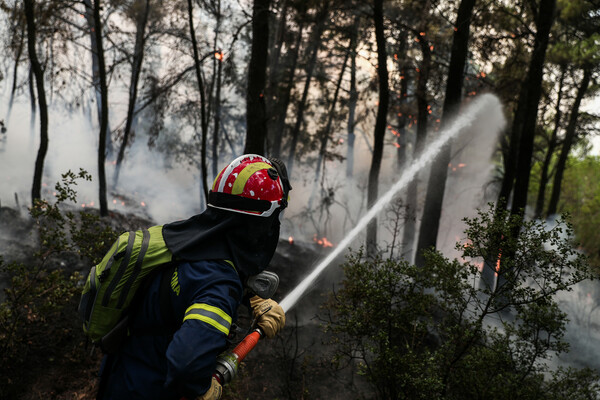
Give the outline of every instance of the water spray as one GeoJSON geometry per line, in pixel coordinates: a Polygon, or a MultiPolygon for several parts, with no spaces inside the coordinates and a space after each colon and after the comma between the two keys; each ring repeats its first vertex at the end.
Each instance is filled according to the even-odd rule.
{"type": "MultiPolygon", "coordinates": [[[[462,114],[430,144],[425,152],[402,174],[400,178],[371,208],[360,220],[357,224],[329,255],[294,289],[279,303],[285,312],[289,311],[324,270],[355,238],[380,211],[389,203],[397,192],[408,184],[420,170],[433,160],[444,145],[472,123],[484,109],[500,108],[498,100],[493,95],[485,95],[480,97],[470,105],[466,111],[462,114]]],[[[216,371],[213,376],[223,385],[228,384],[235,376],[241,362],[256,345],[263,335],[260,329],[256,329],[242,340],[233,350],[223,353],[218,357],[216,371]]]]}
{"type": "Polygon", "coordinates": [[[450,126],[441,132],[438,138],[429,144],[424,152],[403,173],[400,178],[371,208],[359,221],[355,227],[346,235],[332,252],[302,281],[279,303],[285,312],[289,311],[317,278],[334,259],[354,240],[357,235],[363,231],[371,220],[393,199],[394,195],[411,182],[418,172],[432,161],[444,145],[474,122],[481,112],[487,109],[495,109],[501,107],[498,99],[492,95],[483,95],[478,98],[460,115],[452,122],[450,126]]]}

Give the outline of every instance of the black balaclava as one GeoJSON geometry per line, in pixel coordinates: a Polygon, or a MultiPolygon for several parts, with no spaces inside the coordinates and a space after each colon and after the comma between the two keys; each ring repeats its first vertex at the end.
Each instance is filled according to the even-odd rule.
{"type": "Polygon", "coordinates": [[[279,218],[280,210],[278,209],[270,217],[262,217],[218,209],[209,206],[205,211],[186,220],[170,223],[163,226],[163,236],[167,246],[176,258],[189,261],[210,260],[232,260],[241,279],[245,281],[250,276],[255,275],[266,269],[274,254],[279,240],[280,223],[279,218]]]}

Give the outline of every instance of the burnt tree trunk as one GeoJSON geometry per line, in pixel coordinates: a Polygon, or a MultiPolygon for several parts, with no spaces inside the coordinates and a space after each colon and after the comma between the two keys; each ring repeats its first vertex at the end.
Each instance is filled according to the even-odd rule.
{"type": "Polygon", "coordinates": [[[558,85],[558,90],[555,111],[554,127],[548,143],[548,146],[545,157],[543,162],[538,192],[536,202],[534,217],[538,219],[542,217],[545,200],[545,193],[550,174],[550,165],[557,146],[558,138],[558,132],[560,125],[561,117],[562,119],[561,106],[564,80],[566,75],[566,67],[561,67],[561,74],[558,85]]]}
{"type": "Polygon", "coordinates": [[[528,89],[527,102],[525,116],[520,136],[513,201],[511,211],[512,215],[523,215],[527,200],[527,195],[529,184],[531,164],[537,118],[537,111],[542,89],[543,71],[546,52],[549,40],[549,34],[555,18],[556,0],[542,0],[539,7],[536,37],[526,83],[528,89]]]}
{"type": "Polygon", "coordinates": [[[267,121],[265,99],[266,74],[268,59],[268,48],[265,44],[269,42],[269,12],[270,0],[254,0],[253,8],[252,31],[252,39],[251,56],[249,66],[248,77],[246,113],[247,130],[246,137],[246,142],[244,152],[262,155],[265,155],[265,143],[267,135],[267,121]]]}
{"type": "MultiPolygon", "coordinates": [[[[421,223],[419,231],[419,237],[415,259],[415,263],[418,267],[424,265],[423,251],[436,245],[441,215],[449,162],[451,157],[451,143],[447,142],[442,148],[432,164],[421,223]]],[[[461,101],[465,66],[468,54],[468,47],[472,12],[475,4],[475,0],[462,0],[459,7],[454,31],[450,62],[442,114],[442,124],[445,124],[458,109],[461,101]]]]}
{"type": "Polygon", "coordinates": [[[101,216],[108,216],[106,185],[105,160],[106,158],[106,144],[108,125],[108,96],[107,79],[105,61],[102,37],[102,28],[100,14],[100,0],[94,0],[93,5],[94,32],[96,37],[99,74],[101,101],[100,130],[99,137],[98,162],[99,195],[100,211],[101,216]]]}
{"type": "Polygon", "coordinates": [[[565,137],[557,164],[556,171],[554,178],[551,196],[547,212],[547,216],[554,215],[557,211],[563,177],[569,153],[576,139],[577,133],[576,131],[580,105],[589,85],[592,73],[592,68],[586,68],[574,102],[571,111],[565,137]]]}
{"type": "Polygon", "coordinates": [[[194,67],[199,89],[200,97],[201,121],[201,155],[200,159],[201,181],[201,192],[204,197],[203,201],[207,202],[208,198],[207,166],[206,157],[206,146],[208,126],[206,111],[206,96],[199,55],[193,20],[193,9],[192,0],[188,0],[188,20],[193,50],[194,63],[194,67]]]}
{"type": "Polygon", "coordinates": [[[296,119],[292,133],[290,147],[287,163],[288,176],[291,176],[293,168],[296,149],[298,142],[309,91],[312,78],[317,59],[318,52],[321,44],[322,36],[326,23],[329,7],[329,1],[326,1],[322,9],[317,17],[315,32],[312,40],[313,46],[311,50],[309,61],[306,68],[306,76],[302,96],[296,112],[296,119]]]}
{"type": "Polygon", "coordinates": [[[28,52],[31,65],[31,69],[36,81],[37,96],[40,113],[40,144],[37,155],[35,165],[32,189],[32,204],[41,199],[41,192],[44,162],[48,147],[48,111],[45,93],[43,72],[37,56],[35,45],[36,43],[36,28],[34,4],[34,0],[24,0],[24,8],[26,19],[28,43],[28,52]]]}
{"type": "MultiPolygon", "coordinates": [[[[374,0],[374,18],[375,32],[377,47],[377,67],[379,86],[379,101],[374,132],[374,141],[372,161],[368,181],[367,206],[369,210],[376,203],[378,196],[378,181],[383,152],[383,145],[387,121],[387,115],[389,100],[389,88],[387,64],[387,55],[383,13],[383,0],[374,0]]],[[[367,226],[367,235],[366,244],[368,257],[375,257],[377,250],[377,219],[372,219],[367,226]]]]}
{"type": "Polygon", "coordinates": [[[136,104],[138,92],[138,86],[141,73],[144,55],[145,41],[146,37],[145,34],[150,8],[149,0],[146,0],[143,11],[137,16],[136,27],[136,37],[134,47],[134,51],[131,68],[128,102],[128,107],[125,126],[123,136],[123,140],[120,147],[116,162],[113,179],[113,189],[117,186],[120,171],[124,157],[125,150],[128,145],[134,119],[136,116],[136,104]]]}

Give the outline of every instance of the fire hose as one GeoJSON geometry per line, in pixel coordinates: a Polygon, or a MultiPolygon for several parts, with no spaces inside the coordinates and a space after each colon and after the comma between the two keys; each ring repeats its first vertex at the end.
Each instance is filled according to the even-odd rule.
{"type": "Polygon", "coordinates": [[[217,359],[216,371],[214,372],[213,377],[222,385],[228,384],[236,376],[239,366],[248,353],[254,348],[264,333],[258,328],[257,328],[243,339],[235,348],[220,355],[217,359]]]}

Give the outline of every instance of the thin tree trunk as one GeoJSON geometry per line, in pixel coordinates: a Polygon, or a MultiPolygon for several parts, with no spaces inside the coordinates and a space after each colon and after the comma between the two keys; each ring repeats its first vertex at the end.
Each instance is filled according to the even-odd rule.
{"type": "Polygon", "coordinates": [[[296,112],[297,116],[293,130],[287,163],[287,167],[288,175],[291,176],[293,168],[296,150],[300,134],[301,127],[303,122],[303,117],[306,106],[307,99],[319,49],[321,44],[322,34],[324,30],[329,9],[329,1],[324,2],[323,8],[317,17],[316,30],[312,40],[313,46],[308,64],[306,70],[306,75],[304,87],[301,99],[296,112]]]}
{"type": "Polygon", "coordinates": [[[396,140],[397,148],[396,154],[397,158],[397,165],[399,169],[406,165],[407,151],[407,143],[408,143],[406,131],[407,118],[405,110],[405,106],[407,102],[408,92],[408,82],[407,75],[408,71],[405,60],[406,56],[406,32],[402,30],[400,33],[401,37],[398,39],[399,45],[398,57],[401,61],[400,74],[400,94],[398,111],[397,116],[397,136],[396,140]]]}
{"type": "Polygon", "coordinates": [[[202,185],[201,192],[204,196],[201,200],[201,204],[206,204],[208,197],[207,167],[206,158],[206,144],[208,125],[207,127],[206,104],[205,91],[200,62],[197,42],[193,20],[193,9],[192,0],[188,0],[188,19],[191,39],[192,43],[195,71],[200,94],[201,122],[201,153],[200,164],[202,185]]]}
{"type": "MultiPolygon", "coordinates": [[[[451,157],[451,142],[442,147],[431,168],[422,219],[419,231],[419,237],[415,259],[415,264],[422,267],[425,261],[423,255],[423,251],[436,245],[441,215],[449,162],[451,157]]],[[[475,0],[462,0],[458,10],[453,39],[449,69],[442,115],[442,124],[445,124],[458,109],[461,101],[465,66],[467,61],[471,19],[473,9],[475,4],[475,0]]]]}
{"type": "MultiPolygon", "coordinates": [[[[369,210],[375,203],[378,197],[378,181],[383,152],[383,145],[387,121],[387,115],[389,100],[389,91],[386,42],[384,29],[383,8],[383,0],[374,0],[374,20],[377,49],[379,92],[379,101],[374,132],[374,141],[372,162],[369,174],[368,185],[367,206],[369,210]]],[[[375,257],[377,250],[377,222],[374,218],[367,226],[367,257],[375,257]]]]}
{"type": "Polygon", "coordinates": [[[561,74],[558,85],[558,90],[555,111],[554,127],[548,144],[548,148],[543,162],[539,187],[536,202],[535,214],[534,215],[536,219],[541,218],[543,211],[545,200],[545,193],[549,177],[550,166],[557,144],[558,138],[558,132],[560,125],[561,117],[562,119],[561,106],[564,80],[566,75],[566,66],[561,67],[561,74]]]}
{"type": "Polygon", "coordinates": [[[287,16],[289,5],[287,0],[283,0],[280,18],[274,37],[275,42],[273,47],[274,49],[272,53],[269,72],[269,79],[268,86],[272,88],[278,86],[279,76],[279,70],[281,51],[287,29],[287,16]]]}
{"type": "Polygon", "coordinates": [[[358,99],[358,95],[356,83],[356,56],[358,29],[358,20],[354,26],[351,36],[350,52],[350,85],[348,109],[347,140],[346,174],[346,177],[352,178],[354,166],[354,157],[355,129],[355,118],[358,99]]]}
{"type": "MultiPolygon", "coordinates": [[[[424,38],[420,38],[419,31],[415,32],[419,43],[422,55],[422,61],[419,67],[419,72],[415,94],[417,103],[417,119],[416,138],[413,153],[413,159],[417,158],[424,148],[427,137],[429,111],[428,104],[427,84],[429,80],[431,68],[431,56],[430,45],[424,38]]],[[[402,242],[403,246],[402,253],[409,262],[412,262],[414,255],[414,250],[416,239],[416,226],[419,178],[415,177],[408,185],[406,193],[406,217],[403,229],[403,235],[402,242]]],[[[426,10],[430,2],[425,2],[424,9],[426,10]]]]}
{"type": "Polygon", "coordinates": [[[136,27],[136,35],[132,65],[129,89],[128,108],[123,136],[123,140],[120,147],[116,162],[113,179],[113,189],[117,186],[120,171],[124,157],[125,150],[128,145],[134,119],[136,116],[136,104],[138,92],[138,86],[141,73],[144,55],[145,41],[145,34],[150,8],[149,0],[146,0],[144,10],[137,16],[136,27]]]}
{"type": "Polygon", "coordinates": [[[569,153],[576,139],[577,134],[576,130],[579,113],[579,109],[583,98],[588,89],[592,73],[592,68],[586,68],[573,105],[571,111],[565,137],[557,164],[556,172],[554,178],[551,196],[547,213],[547,217],[556,213],[558,208],[558,203],[560,196],[562,181],[569,153]]]}
{"type": "MultiPolygon", "coordinates": [[[[218,154],[219,136],[220,114],[221,91],[222,67],[224,55],[219,45],[219,41],[221,20],[221,1],[217,0],[216,5],[216,10],[215,33],[213,45],[213,49],[215,52],[213,59],[213,74],[211,87],[215,85],[214,108],[214,119],[212,139],[212,174],[213,178],[217,176],[218,172],[218,154]]],[[[210,92],[212,96],[212,87],[210,92]]]]}
{"type": "Polygon", "coordinates": [[[106,185],[105,163],[106,151],[106,141],[108,126],[108,93],[105,61],[102,37],[102,28],[100,14],[100,0],[94,0],[93,5],[94,32],[96,37],[98,61],[99,77],[101,96],[101,106],[98,160],[99,197],[100,207],[100,216],[108,216],[106,185]]]}
{"type": "MultiPolygon", "coordinates": [[[[92,61],[92,81],[94,89],[94,95],[96,103],[98,122],[101,126],[102,112],[101,106],[102,104],[102,97],[100,81],[100,72],[98,57],[98,48],[95,30],[95,25],[94,21],[92,0],[83,0],[84,8],[85,10],[83,14],[87,22],[90,40],[92,61]]],[[[111,138],[110,126],[110,122],[107,122],[106,142],[105,146],[106,152],[105,158],[112,159],[114,151],[111,138]]]]}
{"type": "Polygon", "coordinates": [[[520,136],[518,157],[517,162],[516,176],[511,214],[522,216],[527,202],[527,195],[529,184],[531,164],[537,118],[537,112],[541,91],[544,64],[550,31],[556,15],[556,0],[541,0],[539,9],[537,26],[538,30],[536,36],[527,81],[529,92],[527,99],[526,117],[523,124],[523,130],[520,136]]]}
{"type": "Polygon", "coordinates": [[[321,172],[321,169],[325,161],[325,157],[327,146],[329,136],[335,113],[335,107],[336,107],[340,89],[347,64],[348,59],[352,51],[351,46],[349,46],[344,58],[342,66],[331,103],[328,119],[325,127],[321,135],[320,142],[319,154],[313,183],[313,187],[309,202],[308,208],[311,209],[317,186],[319,185],[319,176],[321,172]]]}
{"type": "Polygon", "coordinates": [[[34,2],[33,0],[24,0],[24,9],[26,17],[28,42],[28,51],[31,64],[31,69],[35,77],[37,93],[38,104],[40,111],[40,144],[37,155],[35,165],[32,189],[32,204],[41,199],[41,189],[42,183],[44,162],[48,147],[48,112],[45,93],[43,72],[37,56],[35,45],[36,43],[36,32],[34,2]]]}
{"type": "Polygon", "coordinates": [[[298,29],[298,35],[294,47],[291,51],[291,63],[285,88],[282,95],[281,104],[281,109],[277,119],[276,127],[273,136],[272,153],[274,157],[281,157],[281,147],[286,127],[285,123],[291,97],[291,93],[295,85],[296,68],[299,54],[299,50],[301,45],[304,26],[304,20],[300,21],[298,29]]]}
{"type": "Polygon", "coordinates": [[[221,122],[220,117],[221,90],[222,80],[222,68],[223,64],[222,53],[221,54],[221,58],[218,62],[217,73],[216,89],[215,100],[215,106],[214,125],[213,129],[212,152],[212,169],[213,177],[216,177],[218,173],[218,156],[219,134],[219,127],[221,122]]]}
{"type": "Polygon", "coordinates": [[[33,144],[33,140],[35,136],[35,125],[37,110],[36,100],[35,83],[35,79],[33,71],[33,67],[31,65],[31,60],[30,65],[28,77],[28,84],[30,96],[30,108],[31,112],[30,123],[30,130],[32,139],[31,143],[33,144]]]}
{"type": "Polygon", "coordinates": [[[267,136],[267,121],[265,99],[266,74],[268,59],[268,46],[264,46],[269,40],[269,9],[271,0],[254,0],[253,10],[252,31],[253,29],[251,55],[248,74],[246,113],[247,131],[245,148],[244,152],[263,155],[265,154],[265,143],[267,136]]]}
{"type": "Polygon", "coordinates": [[[16,51],[15,56],[15,62],[13,70],[13,82],[11,88],[7,112],[6,121],[5,120],[6,126],[8,126],[13,104],[16,92],[18,79],[18,70],[19,62],[23,52],[25,35],[25,24],[21,24],[21,30],[19,40],[19,44],[16,51]]]}

